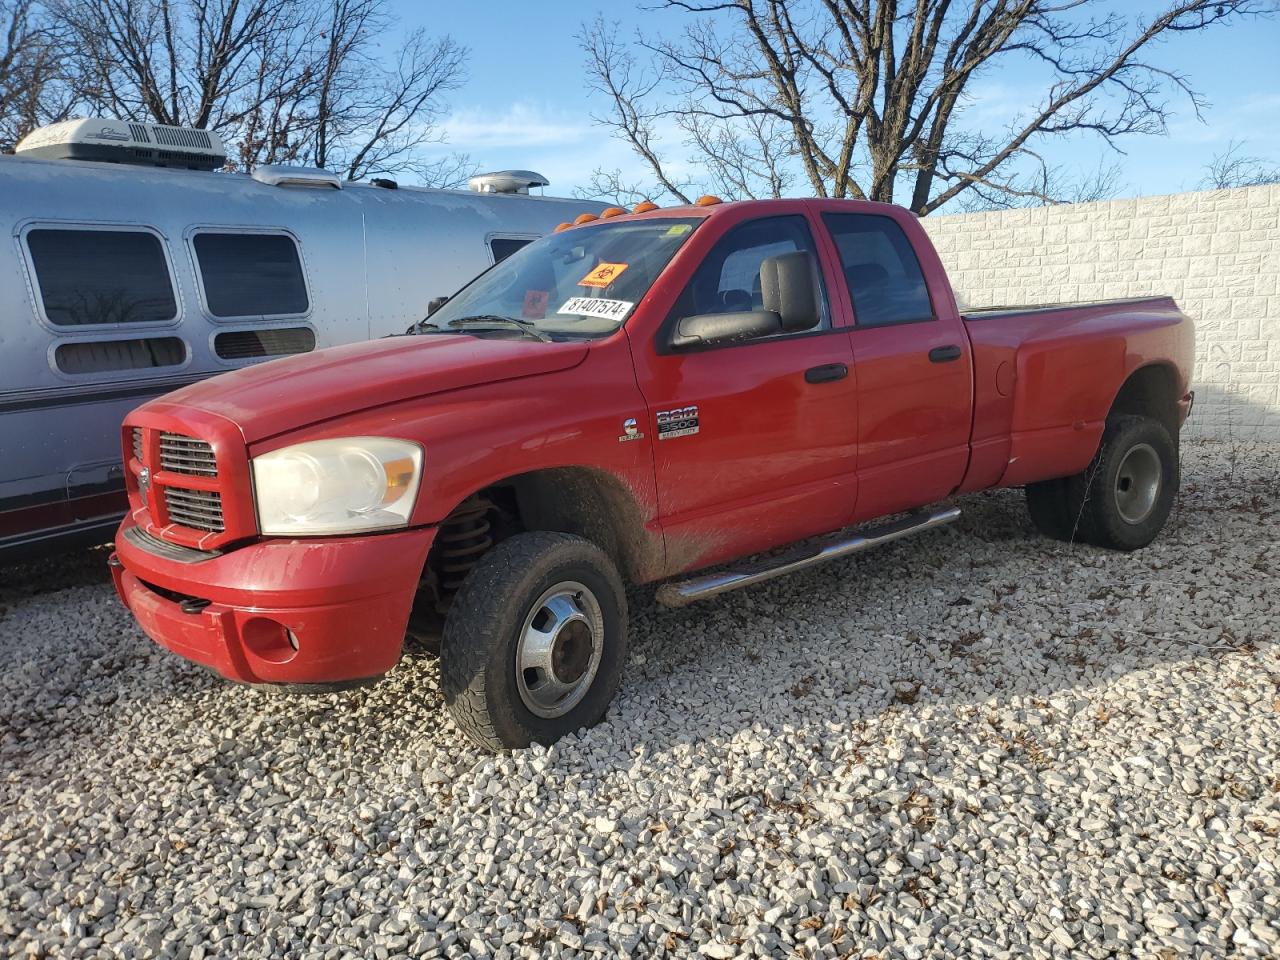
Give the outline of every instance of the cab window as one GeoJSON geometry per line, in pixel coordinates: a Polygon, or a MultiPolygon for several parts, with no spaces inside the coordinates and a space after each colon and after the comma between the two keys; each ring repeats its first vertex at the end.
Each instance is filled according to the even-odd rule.
{"type": "MultiPolygon", "coordinates": [[[[762,263],[769,258],[796,252],[806,252],[816,262],[815,246],[806,219],[798,214],[750,221],[733,228],[721,239],[706,257],[676,303],[672,318],[709,314],[759,311],[764,309],[760,273],[762,263]]],[[[814,329],[829,329],[830,319],[825,292],[821,287],[820,271],[814,270],[818,283],[820,322],[814,329]]]]}
{"type": "Polygon", "coordinates": [[[899,225],[889,217],[860,214],[824,214],[823,218],[837,247],[842,269],[852,298],[856,324],[860,327],[872,327],[934,320],[934,314],[924,276],[911,243],[899,225]]]}

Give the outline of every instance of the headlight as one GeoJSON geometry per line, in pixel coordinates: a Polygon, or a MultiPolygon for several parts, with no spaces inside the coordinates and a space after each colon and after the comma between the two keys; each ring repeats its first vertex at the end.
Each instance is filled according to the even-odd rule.
{"type": "Polygon", "coordinates": [[[307,442],[287,447],[252,459],[252,471],[259,528],[263,535],[326,535],[403,527],[407,525],[419,485],[422,467],[422,447],[412,442],[376,437],[355,437],[307,442]]]}

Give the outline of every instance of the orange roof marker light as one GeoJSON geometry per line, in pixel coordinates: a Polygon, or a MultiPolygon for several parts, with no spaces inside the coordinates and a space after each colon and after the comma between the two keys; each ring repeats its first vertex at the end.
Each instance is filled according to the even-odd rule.
{"type": "Polygon", "coordinates": [[[699,207],[703,207],[720,204],[723,201],[718,197],[711,195],[704,195],[695,200],[695,205],[699,207]]]}
{"type": "Polygon", "coordinates": [[[600,219],[605,219],[627,214],[627,212],[625,208],[613,206],[615,207],[608,207],[599,214],[600,219]]]}
{"type": "Polygon", "coordinates": [[[647,200],[635,204],[631,212],[635,214],[645,213],[659,208],[657,204],[647,200]]]}
{"type": "Polygon", "coordinates": [[[568,222],[562,222],[555,227],[553,232],[558,233],[568,229],[573,225],[568,222]]]}
{"type": "Polygon", "coordinates": [[[599,219],[596,214],[586,212],[579,215],[574,219],[573,224],[578,225],[599,219]]]}

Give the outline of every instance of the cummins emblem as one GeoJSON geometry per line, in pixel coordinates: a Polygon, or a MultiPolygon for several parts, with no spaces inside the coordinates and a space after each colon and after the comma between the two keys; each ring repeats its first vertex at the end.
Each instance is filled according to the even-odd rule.
{"type": "Polygon", "coordinates": [[[697,405],[692,405],[672,410],[657,412],[657,431],[659,440],[664,440],[693,435],[699,433],[699,411],[697,405]]]}
{"type": "Polygon", "coordinates": [[[644,435],[639,429],[636,418],[626,418],[623,423],[623,434],[618,437],[619,442],[627,442],[642,439],[644,435]]]}
{"type": "Polygon", "coordinates": [[[151,476],[149,467],[144,466],[141,470],[138,477],[139,490],[140,498],[143,504],[147,506],[149,488],[151,483],[151,476]]]}

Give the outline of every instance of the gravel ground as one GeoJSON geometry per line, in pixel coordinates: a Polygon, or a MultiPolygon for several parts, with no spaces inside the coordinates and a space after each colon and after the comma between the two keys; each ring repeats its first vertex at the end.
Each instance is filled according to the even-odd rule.
{"type": "Polygon", "coordinates": [[[232,686],[151,646],[117,603],[103,575],[103,552],[0,572],[0,956],[302,957],[659,955],[845,957],[1280,956],[1280,468],[1280,447],[1195,444],[1186,447],[1184,494],[1170,530],[1150,549],[1128,556],[1043,541],[1031,532],[1017,490],[963,499],[966,517],[954,528],[679,612],[654,607],[651,590],[636,591],[632,655],[621,697],[604,725],[554,747],[495,757],[480,754],[447,721],[431,660],[408,660],[374,689],[306,698],[232,686]]]}

